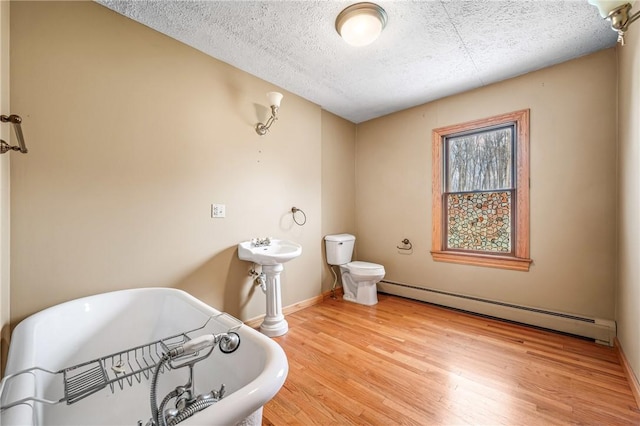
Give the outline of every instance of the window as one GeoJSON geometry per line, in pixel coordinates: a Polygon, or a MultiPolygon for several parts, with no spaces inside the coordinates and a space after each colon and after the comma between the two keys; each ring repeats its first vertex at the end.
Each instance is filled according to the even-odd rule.
{"type": "Polygon", "coordinates": [[[459,263],[525,271],[530,267],[529,250],[529,109],[507,114],[433,130],[432,245],[432,256],[435,261],[459,263]]]}

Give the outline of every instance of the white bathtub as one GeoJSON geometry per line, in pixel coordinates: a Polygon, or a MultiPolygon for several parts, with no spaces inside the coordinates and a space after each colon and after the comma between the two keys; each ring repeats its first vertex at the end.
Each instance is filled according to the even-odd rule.
{"type": "MultiPolygon", "coordinates": [[[[240,345],[234,353],[224,354],[217,346],[208,358],[195,364],[194,379],[196,393],[205,393],[225,385],[226,393],[222,399],[184,421],[179,425],[209,425],[260,424],[263,405],[277,393],[286,379],[288,368],[286,356],[280,346],[265,336],[225,315],[180,290],[160,288],[150,288],[120,291],[83,298],[58,305],[35,314],[21,322],[12,334],[5,376],[0,387],[2,408],[26,398],[24,403],[0,411],[0,425],[127,425],[146,424],[151,417],[150,398],[150,380],[141,375],[130,376],[131,385],[125,380],[116,380],[94,393],[68,405],[64,385],[67,381],[60,371],[94,360],[104,360],[107,355],[124,352],[134,354],[130,349],[189,331],[189,338],[235,330],[240,337],[240,345]],[[16,374],[33,366],[51,371],[32,370],[26,373],[16,374]],[[60,402],[53,404],[37,401],[32,398],[60,402]]],[[[168,392],[187,381],[189,368],[179,368],[166,371],[159,376],[157,396],[158,404],[168,392]]],[[[105,362],[104,371],[111,370],[105,362]]]]}

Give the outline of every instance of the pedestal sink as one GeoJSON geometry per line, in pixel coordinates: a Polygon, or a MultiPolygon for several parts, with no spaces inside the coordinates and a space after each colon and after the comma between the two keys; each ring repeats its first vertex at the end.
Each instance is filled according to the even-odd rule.
{"type": "Polygon", "coordinates": [[[287,240],[273,239],[268,241],[268,245],[263,241],[256,242],[255,240],[241,242],[238,246],[238,255],[239,259],[261,265],[266,278],[266,315],[259,329],[262,333],[270,337],[282,336],[288,332],[288,324],[282,312],[280,274],[283,269],[283,264],[301,255],[302,251],[301,245],[287,240]]]}

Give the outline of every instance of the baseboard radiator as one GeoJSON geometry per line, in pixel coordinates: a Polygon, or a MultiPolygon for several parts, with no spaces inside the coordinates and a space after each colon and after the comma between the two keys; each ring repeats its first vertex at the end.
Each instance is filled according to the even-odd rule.
{"type": "Polygon", "coordinates": [[[613,346],[616,333],[616,326],[615,321],[594,318],[590,318],[507,303],[458,294],[434,289],[425,288],[387,280],[383,280],[378,283],[378,291],[390,294],[409,298],[456,309],[543,328],[592,339],[601,344],[613,346]]]}

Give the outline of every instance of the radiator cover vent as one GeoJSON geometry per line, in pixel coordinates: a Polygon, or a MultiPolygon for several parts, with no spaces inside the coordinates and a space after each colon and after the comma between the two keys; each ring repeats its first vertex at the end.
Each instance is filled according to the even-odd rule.
{"type": "Polygon", "coordinates": [[[586,317],[497,301],[459,294],[386,280],[378,282],[378,290],[381,292],[410,298],[435,304],[498,318],[553,330],[593,339],[598,343],[613,346],[616,333],[616,326],[615,321],[586,317]]]}

